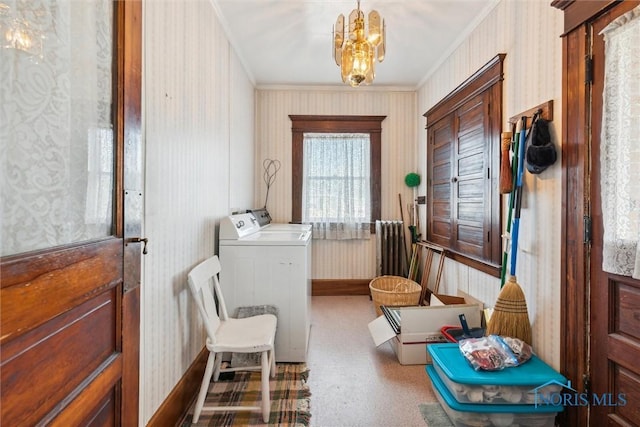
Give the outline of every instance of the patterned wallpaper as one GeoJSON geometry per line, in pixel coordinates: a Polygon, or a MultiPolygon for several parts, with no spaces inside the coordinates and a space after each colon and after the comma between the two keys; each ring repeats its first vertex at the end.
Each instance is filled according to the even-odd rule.
{"type": "MultiPolygon", "coordinates": [[[[413,195],[402,179],[409,171],[425,175],[426,138],[422,114],[498,52],[506,53],[504,118],[553,98],[556,112],[553,127],[556,137],[561,129],[561,13],[542,1],[502,1],[456,50],[414,91],[352,91],[321,89],[256,89],[234,53],[208,0],[184,2],[148,1],[144,6],[143,121],[146,147],[145,232],[151,243],[143,264],[140,426],[146,424],[191,364],[204,340],[186,288],[186,274],[197,262],[216,252],[216,222],[232,209],[264,202],[261,163],[267,157],[290,163],[290,114],[359,114],[388,115],[383,124],[383,217],[399,218],[398,193],[406,204],[413,195]],[[251,160],[242,154],[248,151],[256,154],[251,160]]],[[[86,224],[105,209],[87,210],[103,198],[85,196],[90,179],[89,164],[102,165],[101,157],[89,153],[109,153],[109,131],[101,96],[90,89],[100,87],[106,94],[109,80],[103,72],[106,61],[106,35],[98,24],[93,32],[105,36],[91,39],[74,36],[80,29],[72,25],[47,26],[48,49],[40,65],[1,49],[0,72],[13,78],[0,81],[3,107],[0,111],[0,159],[2,167],[2,254],[13,253],[108,233],[108,225],[86,224]],[[81,219],[67,216],[70,207],[87,213],[81,219]],[[76,70],[97,69],[93,77],[76,70]]],[[[544,360],[559,365],[560,208],[561,175],[560,162],[538,177],[526,177],[518,277],[524,287],[534,328],[534,346],[544,360]]],[[[314,274],[314,278],[371,278],[375,251],[371,244],[363,247],[345,246],[338,252],[331,245],[314,244],[314,274]]],[[[458,287],[491,305],[500,289],[497,280],[472,269],[447,261],[441,289],[454,294],[458,287]]],[[[29,2],[57,17],[57,23],[94,22],[103,12],[79,7],[87,2],[29,2]]],[[[270,194],[269,209],[277,222],[290,220],[290,168],[284,164],[270,194]]]]}
{"type": "Polygon", "coordinates": [[[209,0],[184,1],[145,1],[143,9],[144,47],[143,65],[143,128],[145,144],[145,208],[144,234],[149,240],[149,253],[143,257],[141,297],[141,338],[140,425],[146,425],[204,347],[204,330],[187,286],[187,273],[198,263],[217,252],[217,223],[234,208],[252,206],[254,185],[254,91],[253,84],[231,48],[209,0]]]}
{"type": "MultiPolygon", "coordinates": [[[[508,130],[507,119],[548,100],[554,101],[554,119],[552,123],[552,135],[560,154],[562,121],[561,87],[562,65],[562,12],[541,1],[501,1],[479,25],[425,81],[418,91],[418,104],[421,115],[498,53],[506,53],[503,89],[503,112],[504,130],[508,130]]],[[[530,319],[533,325],[533,342],[536,352],[547,362],[558,367],[560,359],[560,310],[561,180],[561,159],[540,175],[525,174],[517,266],[518,282],[525,292],[530,319]]],[[[469,293],[483,301],[490,307],[494,304],[500,289],[499,280],[466,266],[447,260],[442,283],[448,293],[455,293],[457,288],[469,293]]],[[[426,134],[423,120],[418,125],[420,159],[426,159],[426,134]]]]}
{"type": "MultiPolygon", "coordinates": [[[[235,55],[208,0],[187,2],[147,1],[144,7],[144,97],[143,114],[146,140],[145,235],[150,238],[150,252],[144,259],[142,296],[141,425],[146,424],[188,368],[204,341],[186,287],[186,273],[199,261],[215,252],[217,220],[232,209],[264,203],[265,188],[262,178],[262,162],[266,157],[284,162],[269,195],[269,209],[277,223],[290,220],[291,180],[290,155],[291,125],[288,114],[359,114],[388,115],[383,124],[383,217],[399,218],[398,193],[406,204],[413,194],[403,181],[408,171],[424,175],[426,160],[426,138],[422,114],[497,53],[506,52],[504,114],[505,118],[553,98],[556,113],[553,125],[556,136],[561,128],[561,13],[544,2],[532,1],[522,2],[502,1],[425,82],[417,91],[383,90],[355,91],[331,88],[256,88],[235,55]],[[242,154],[247,151],[255,154],[251,160],[242,154]]],[[[534,344],[539,355],[552,364],[559,365],[560,169],[560,162],[537,178],[527,177],[523,212],[518,276],[524,286],[534,327],[534,344]]],[[[314,278],[362,278],[374,275],[374,245],[344,245],[339,251],[328,242],[314,242],[314,278]]],[[[459,288],[492,305],[500,286],[494,278],[472,269],[447,261],[441,289],[452,294],[459,288]]]]}
{"type": "MultiPolygon", "coordinates": [[[[400,219],[401,215],[398,194],[402,195],[405,220],[408,221],[407,205],[413,197],[412,191],[404,182],[405,174],[415,171],[418,166],[416,139],[417,114],[415,91],[360,90],[297,88],[281,88],[269,89],[258,89],[256,101],[256,126],[258,133],[258,143],[256,147],[256,177],[262,177],[262,161],[268,158],[281,160],[282,166],[269,193],[268,209],[275,223],[291,221],[291,121],[288,115],[386,115],[382,123],[381,172],[381,213],[383,219],[400,219]]],[[[346,241],[313,241],[312,278],[317,279],[370,279],[374,277],[376,256],[375,238],[368,240],[346,241]]],[[[255,199],[261,206],[264,202],[266,187],[261,181],[257,181],[255,199]]]]}

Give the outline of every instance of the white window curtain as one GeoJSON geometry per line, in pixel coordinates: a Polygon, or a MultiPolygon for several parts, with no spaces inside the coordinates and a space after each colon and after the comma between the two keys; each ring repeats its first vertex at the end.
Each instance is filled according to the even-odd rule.
{"type": "Polygon", "coordinates": [[[601,141],[601,187],[604,234],[603,241],[603,270],[612,273],[640,279],[640,80],[640,6],[609,24],[602,32],[605,42],[605,81],[603,99],[603,117],[601,141]]]}
{"type": "Polygon", "coordinates": [[[303,168],[302,221],[312,224],[313,239],[370,239],[371,210],[370,189],[371,174],[370,161],[370,143],[368,134],[320,133],[305,133],[303,144],[303,168]]]}

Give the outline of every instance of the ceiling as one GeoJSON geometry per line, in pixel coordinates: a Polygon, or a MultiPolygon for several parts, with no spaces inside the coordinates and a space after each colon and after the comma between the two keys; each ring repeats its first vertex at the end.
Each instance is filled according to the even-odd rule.
{"type": "MultiPolygon", "coordinates": [[[[338,15],[342,13],[347,20],[350,12],[357,7],[357,1],[319,0],[211,0],[216,10],[234,49],[247,69],[250,77],[258,87],[290,85],[342,85],[339,68],[332,58],[332,29],[338,15]]],[[[386,53],[384,61],[376,64],[376,76],[372,86],[394,86],[415,88],[467,37],[470,32],[488,13],[497,4],[498,0],[361,0],[361,10],[367,15],[371,9],[376,9],[384,20],[386,27],[386,53]]]]}

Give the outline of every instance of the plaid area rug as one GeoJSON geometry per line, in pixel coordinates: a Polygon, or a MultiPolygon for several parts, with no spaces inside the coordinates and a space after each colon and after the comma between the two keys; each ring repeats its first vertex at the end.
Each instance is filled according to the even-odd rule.
{"type": "MultiPolygon", "coordinates": [[[[298,427],[308,427],[311,418],[310,407],[310,398],[311,394],[306,383],[309,371],[304,363],[278,363],[276,377],[270,379],[271,411],[268,425],[275,426],[298,427]]],[[[221,374],[219,381],[213,383],[205,400],[205,406],[259,405],[260,393],[260,372],[237,372],[221,374]]],[[[208,426],[212,427],[247,426],[265,425],[260,412],[243,411],[239,412],[211,412],[203,411],[197,424],[192,424],[193,407],[182,426],[208,426]]]]}

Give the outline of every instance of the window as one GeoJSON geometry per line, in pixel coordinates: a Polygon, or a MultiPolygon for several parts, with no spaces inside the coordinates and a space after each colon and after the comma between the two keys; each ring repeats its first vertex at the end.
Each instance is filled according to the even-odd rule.
{"type": "Polygon", "coordinates": [[[292,121],[293,191],[292,222],[304,222],[313,224],[315,238],[340,239],[367,238],[374,229],[375,220],[380,218],[380,163],[381,123],[385,116],[290,116],[292,121]]]}
{"type": "Polygon", "coordinates": [[[117,14],[126,7],[115,1],[18,1],[0,2],[0,32],[5,39],[0,47],[0,60],[2,71],[2,152],[0,166],[3,181],[0,226],[2,256],[12,255],[111,236],[115,226],[114,205],[116,194],[114,160],[118,127],[117,107],[123,90],[121,81],[127,73],[118,68],[124,47],[118,44],[120,23],[117,14]]]}
{"type": "Polygon", "coordinates": [[[317,133],[303,133],[303,181],[302,204],[302,222],[351,222],[362,223],[371,221],[370,194],[368,186],[370,179],[370,140],[368,134],[317,133]]]}
{"type": "Polygon", "coordinates": [[[500,224],[500,200],[498,188],[499,166],[499,149],[501,128],[502,80],[502,64],[504,55],[498,55],[470,78],[426,113],[427,123],[427,173],[427,203],[428,207],[427,240],[448,249],[451,257],[455,260],[497,277],[500,277],[501,253],[500,224]]]}

